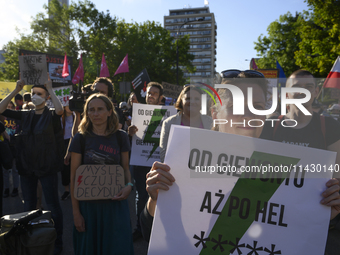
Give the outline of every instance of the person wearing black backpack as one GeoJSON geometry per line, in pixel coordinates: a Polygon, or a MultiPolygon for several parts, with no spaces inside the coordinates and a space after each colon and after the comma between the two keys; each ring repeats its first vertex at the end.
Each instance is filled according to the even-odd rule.
{"type": "Polygon", "coordinates": [[[54,254],[60,254],[62,250],[63,216],[59,201],[58,190],[58,177],[57,173],[62,168],[63,164],[64,144],[60,118],[63,112],[63,108],[59,100],[56,96],[52,88],[52,82],[48,75],[48,80],[43,87],[35,85],[32,88],[32,102],[37,106],[35,110],[14,111],[6,109],[9,102],[14,96],[22,90],[25,83],[23,80],[19,79],[14,90],[0,102],[0,114],[6,117],[21,120],[22,125],[22,129],[20,133],[16,138],[16,164],[20,177],[21,186],[24,202],[24,211],[30,211],[36,209],[37,199],[37,182],[40,180],[48,209],[51,211],[57,234],[57,238],[55,242],[55,247],[54,254]],[[56,109],[49,109],[45,106],[45,102],[50,97],[56,109]]]}

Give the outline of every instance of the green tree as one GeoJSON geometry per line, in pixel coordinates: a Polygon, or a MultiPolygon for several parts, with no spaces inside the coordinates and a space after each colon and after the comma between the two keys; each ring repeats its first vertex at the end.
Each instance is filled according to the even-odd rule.
{"type": "MultiPolygon", "coordinates": [[[[78,48],[75,35],[74,35],[71,23],[69,22],[70,12],[66,5],[60,5],[58,0],[52,0],[48,6],[44,4],[45,13],[38,13],[31,23],[31,28],[33,31],[31,34],[25,35],[18,30],[19,39],[15,39],[9,42],[5,45],[3,47],[6,53],[4,54],[5,62],[1,65],[2,71],[0,74],[0,79],[4,80],[13,81],[18,79],[19,62],[18,57],[19,53],[19,49],[23,49],[45,53],[62,55],[66,52],[68,56],[76,58],[78,54],[78,48]]],[[[73,63],[73,71],[76,66],[75,61],[73,63]]]]}
{"type": "Polygon", "coordinates": [[[298,45],[301,39],[297,31],[299,24],[298,20],[301,15],[300,13],[296,13],[294,17],[289,11],[287,14],[281,15],[279,19],[271,23],[270,24],[267,29],[268,33],[268,36],[263,36],[263,34],[260,35],[257,42],[255,42],[255,49],[258,53],[257,55],[261,57],[257,62],[259,69],[269,69],[273,68],[276,69],[276,60],[280,63],[286,75],[287,75],[300,68],[296,64],[295,57],[295,53],[298,49],[298,45]]]}
{"type": "Polygon", "coordinates": [[[17,31],[21,39],[15,39],[9,42],[3,46],[3,50],[5,50],[5,53],[3,55],[5,59],[5,63],[0,65],[0,80],[9,81],[15,81],[19,79],[19,49],[23,49],[35,51],[44,52],[47,46],[44,41],[39,40],[34,34],[25,35],[18,30],[17,31]]]}
{"type": "Polygon", "coordinates": [[[268,28],[268,36],[261,35],[255,44],[255,48],[260,56],[259,65],[260,68],[275,68],[275,59],[277,59],[282,66],[287,75],[297,69],[302,68],[310,71],[317,77],[326,77],[340,52],[340,0],[306,0],[309,7],[309,11],[304,11],[294,16],[288,13],[280,17],[279,21],[272,22],[268,28]]]}
{"type": "Polygon", "coordinates": [[[295,53],[296,63],[312,72],[319,77],[326,77],[340,52],[340,0],[308,0],[307,3],[312,11],[306,14],[304,19],[301,19],[300,25],[297,31],[300,35],[302,40],[299,44],[299,50],[295,53]]]}
{"type": "MultiPolygon", "coordinates": [[[[13,52],[23,49],[62,55],[66,52],[68,56],[74,57],[72,70],[76,70],[78,63],[77,59],[82,52],[85,72],[85,84],[92,82],[96,78],[103,52],[105,55],[111,78],[125,55],[129,53],[129,66],[130,72],[126,74],[125,81],[131,81],[142,69],[147,68],[151,80],[160,82],[164,81],[175,83],[176,79],[175,71],[176,61],[176,44],[169,32],[158,23],[147,21],[143,23],[127,23],[123,20],[119,21],[110,15],[109,11],[103,12],[98,11],[93,3],[87,0],[76,3],[72,3],[69,7],[61,6],[57,0],[53,0],[47,5],[43,5],[47,13],[38,13],[31,23],[33,33],[28,35],[19,34],[19,38],[3,46],[7,52],[5,57],[11,55],[11,59],[6,58],[6,62],[2,65],[4,71],[0,75],[1,79],[17,80],[18,58],[13,52]]],[[[191,62],[195,56],[188,53],[189,47],[189,37],[184,37],[179,40],[180,65],[184,66],[190,71],[195,71],[191,62]]],[[[116,75],[113,80],[121,81],[123,75],[116,75]]],[[[182,83],[186,82],[181,71],[180,78],[182,83]]]]}
{"type": "MultiPolygon", "coordinates": [[[[141,24],[135,23],[126,23],[123,21],[117,22],[117,39],[116,43],[117,47],[117,58],[114,65],[116,69],[127,53],[129,54],[129,66],[130,72],[126,74],[126,80],[131,80],[138,75],[139,72],[146,67],[151,80],[159,82],[165,81],[171,83],[176,83],[176,43],[170,35],[169,31],[165,29],[158,23],[147,21],[141,24]]],[[[179,64],[189,69],[187,70],[194,71],[191,61],[195,58],[193,55],[188,53],[189,47],[189,36],[184,36],[179,41],[179,64]]],[[[184,84],[183,73],[181,72],[180,84],[184,84]]],[[[123,75],[117,75],[119,80],[123,75]]]]}

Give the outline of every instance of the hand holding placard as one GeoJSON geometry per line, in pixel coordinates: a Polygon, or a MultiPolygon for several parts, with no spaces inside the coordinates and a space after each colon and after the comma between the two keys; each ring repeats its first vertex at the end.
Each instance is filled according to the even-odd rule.
{"type": "MultiPolygon", "coordinates": [[[[125,187],[124,176],[124,169],[119,165],[81,165],[76,171],[74,191],[74,197],[78,200],[95,200],[110,199],[117,198],[116,195],[119,195],[119,200],[125,199],[126,191],[122,190],[125,187]],[[123,191],[123,195],[118,193],[123,191]]],[[[132,188],[126,187],[128,189],[132,188]]]]}
{"type": "Polygon", "coordinates": [[[45,83],[44,85],[49,92],[52,88],[52,79],[51,81],[50,76],[48,72],[47,71],[47,75],[48,79],[45,83]]]}
{"type": "Polygon", "coordinates": [[[17,82],[15,90],[18,92],[20,92],[23,88],[24,84],[25,86],[25,81],[21,79],[21,73],[19,73],[19,80],[17,82]]]}
{"type": "Polygon", "coordinates": [[[19,56],[19,66],[21,75],[21,79],[23,79],[27,85],[43,85],[44,83],[47,79],[47,70],[46,55],[21,55],[23,56],[19,56]]]}

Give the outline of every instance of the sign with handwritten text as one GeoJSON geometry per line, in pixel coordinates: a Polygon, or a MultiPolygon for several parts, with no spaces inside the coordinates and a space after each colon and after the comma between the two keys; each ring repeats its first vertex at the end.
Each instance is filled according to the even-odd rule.
{"type": "Polygon", "coordinates": [[[22,56],[19,56],[19,65],[20,69],[21,77],[25,82],[25,84],[32,85],[44,85],[48,78],[47,75],[47,71],[46,56],[44,55],[26,55],[22,56]]]}
{"type": "Polygon", "coordinates": [[[97,200],[110,199],[120,192],[121,189],[125,186],[124,173],[124,169],[119,165],[81,165],[76,171],[76,175],[74,189],[74,197],[79,200],[97,200]]]}

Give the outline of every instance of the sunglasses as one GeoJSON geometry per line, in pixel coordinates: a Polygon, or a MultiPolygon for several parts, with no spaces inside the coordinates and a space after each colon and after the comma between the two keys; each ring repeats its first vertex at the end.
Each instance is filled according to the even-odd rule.
{"type": "Polygon", "coordinates": [[[237,78],[240,73],[242,72],[247,73],[253,75],[256,77],[265,78],[265,76],[260,72],[253,70],[247,70],[243,71],[235,69],[230,69],[221,72],[223,76],[223,78],[237,78]]]}

